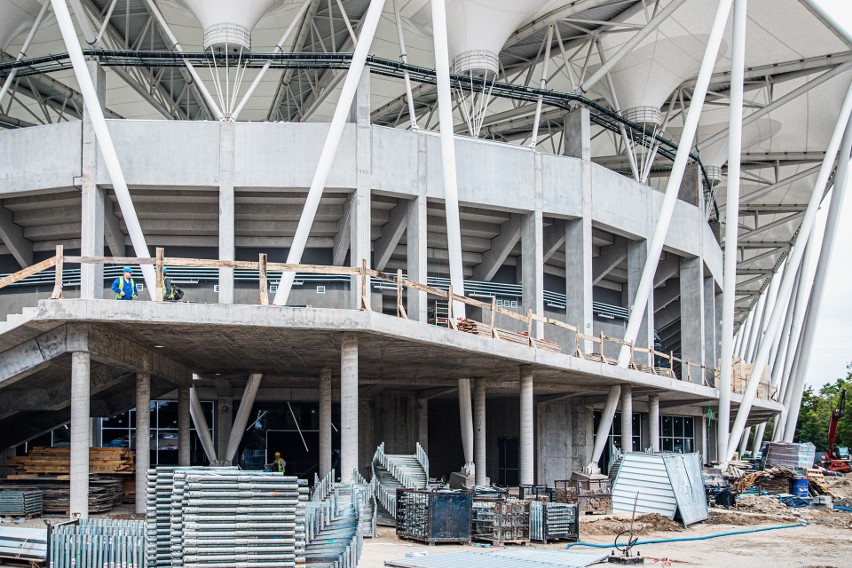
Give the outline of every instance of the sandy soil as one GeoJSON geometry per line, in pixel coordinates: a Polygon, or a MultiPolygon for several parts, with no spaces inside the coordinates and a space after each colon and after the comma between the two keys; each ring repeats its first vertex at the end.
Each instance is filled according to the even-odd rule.
{"type": "MultiPolygon", "coordinates": [[[[852,514],[835,511],[799,511],[783,508],[784,515],[762,512],[763,502],[749,507],[752,512],[712,510],[710,521],[694,525],[687,529],[658,515],[641,516],[634,525],[642,540],[679,538],[699,536],[801,522],[806,519],[811,523],[805,526],[697,541],[638,546],[637,550],[646,558],[646,565],[671,566],[790,568],[844,568],[852,566],[852,514]]],[[[380,528],[378,539],[365,539],[364,552],[358,568],[384,568],[384,560],[404,557],[410,553],[436,554],[466,550],[485,552],[494,549],[487,547],[452,545],[430,546],[397,539],[392,529],[380,528]]],[[[588,516],[583,518],[581,529],[582,541],[609,545],[617,532],[630,523],[629,519],[616,516],[598,517],[588,516]]],[[[564,542],[546,545],[533,544],[528,546],[556,550],[564,549],[564,542]]],[[[591,550],[579,547],[575,550],[591,550]]]]}

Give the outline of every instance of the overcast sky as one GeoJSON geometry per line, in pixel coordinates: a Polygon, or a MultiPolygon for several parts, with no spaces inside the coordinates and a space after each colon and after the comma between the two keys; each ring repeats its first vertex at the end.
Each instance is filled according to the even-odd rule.
{"type": "MultiPolygon", "coordinates": [[[[852,262],[852,203],[847,190],[840,224],[828,274],[828,280],[822,302],[814,345],[808,372],[807,383],[814,385],[820,385],[846,375],[846,367],[852,360],[852,262]]],[[[818,0],[822,5],[833,14],[834,18],[848,30],[852,30],[852,2],[848,0],[818,0]]]]}

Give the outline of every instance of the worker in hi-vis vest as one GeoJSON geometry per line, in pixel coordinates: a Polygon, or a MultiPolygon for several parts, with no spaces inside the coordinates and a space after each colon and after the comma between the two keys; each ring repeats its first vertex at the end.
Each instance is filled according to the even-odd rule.
{"type": "Polygon", "coordinates": [[[112,285],[112,289],[115,294],[115,300],[134,300],[138,299],[138,291],[134,280],[132,277],[132,268],[126,265],[123,269],[123,275],[117,278],[112,285]]]}
{"type": "Polygon", "coordinates": [[[285,473],[286,462],[281,456],[280,452],[276,451],[274,454],[274,459],[272,463],[267,465],[267,468],[280,473],[285,473]]]}

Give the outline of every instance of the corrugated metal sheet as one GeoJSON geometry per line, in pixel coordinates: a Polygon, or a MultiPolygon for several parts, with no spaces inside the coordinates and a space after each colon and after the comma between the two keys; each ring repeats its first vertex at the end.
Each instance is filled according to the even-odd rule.
{"type": "Polygon", "coordinates": [[[656,512],[673,519],[677,508],[677,501],[662,456],[658,454],[654,455],[641,453],[628,453],[623,455],[621,463],[613,484],[612,492],[613,512],[631,514],[633,510],[637,492],[636,513],[641,514],[656,512]]]}
{"type": "Polygon", "coordinates": [[[385,561],[385,566],[395,568],[549,568],[582,568],[603,560],[608,554],[601,552],[581,552],[530,550],[513,550],[487,553],[469,551],[399,559],[385,561]]]}
{"type": "Polygon", "coordinates": [[[702,462],[700,454],[696,453],[688,454],[666,454],[662,455],[677,502],[680,516],[685,526],[704,520],[708,517],[709,513],[702,474],[702,462]]]}

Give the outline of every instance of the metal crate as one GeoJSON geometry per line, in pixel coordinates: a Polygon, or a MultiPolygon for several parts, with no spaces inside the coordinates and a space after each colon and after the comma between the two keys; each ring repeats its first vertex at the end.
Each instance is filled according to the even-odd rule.
{"type": "Polygon", "coordinates": [[[530,512],[529,516],[531,540],[544,543],[557,540],[579,540],[579,519],[578,508],[577,504],[553,503],[537,501],[530,504],[530,512]]]}
{"type": "Polygon", "coordinates": [[[510,543],[519,544],[526,544],[530,539],[530,501],[508,500],[500,498],[486,498],[474,497],[472,504],[472,523],[471,536],[473,540],[486,541],[501,545],[510,543]]]}
{"type": "Polygon", "coordinates": [[[611,479],[603,479],[579,480],[555,480],[557,502],[572,504],[577,504],[579,514],[610,514],[612,510],[612,494],[611,479]]]}
{"type": "Polygon", "coordinates": [[[434,491],[399,488],[396,495],[397,515],[397,537],[414,540],[429,544],[448,543],[469,543],[471,539],[471,519],[472,497],[469,493],[448,491],[434,491]]]}
{"type": "Polygon", "coordinates": [[[524,500],[547,501],[551,502],[556,501],[556,492],[555,488],[548,487],[545,485],[519,485],[519,499],[524,500]]]}

